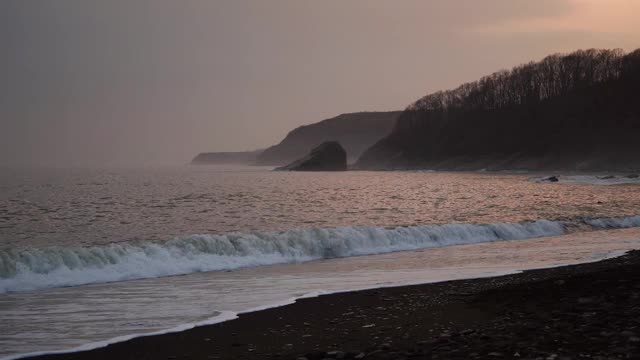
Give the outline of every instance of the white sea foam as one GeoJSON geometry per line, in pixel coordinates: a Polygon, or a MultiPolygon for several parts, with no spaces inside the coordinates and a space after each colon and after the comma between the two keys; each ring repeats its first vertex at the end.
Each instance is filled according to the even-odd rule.
{"type": "MultiPolygon", "coordinates": [[[[353,227],[294,229],[282,232],[235,233],[220,235],[194,235],[175,239],[162,243],[155,242],[115,243],[103,246],[85,247],[56,247],[0,250],[0,293],[28,291],[50,288],[160,277],[208,271],[226,270],[244,267],[309,261],[313,260],[374,254],[494,241],[526,239],[564,234],[570,222],[541,220],[533,222],[510,224],[456,224],[415,226],[388,228],[378,227],[353,227]]],[[[620,228],[640,226],[640,216],[626,218],[596,219],[580,222],[596,228],[620,228]]]]}

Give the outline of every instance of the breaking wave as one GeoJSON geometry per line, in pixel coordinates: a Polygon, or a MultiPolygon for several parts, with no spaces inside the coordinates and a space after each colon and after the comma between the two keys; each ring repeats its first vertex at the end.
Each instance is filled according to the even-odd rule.
{"type": "Polygon", "coordinates": [[[282,232],[233,233],[221,235],[204,234],[178,238],[165,242],[112,243],[107,245],[90,247],[55,247],[0,250],[0,293],[27,291],[56,287],[72,286],[178,275],[198,272],[235,269],[242,267],[301,262],[314,260],[374,254],[495,241],[512,240],[561,235],[567,232],[570,227],[577,225],[600,229],[640,227],[640,216],[623,218],[591,219],[573,222],[541,220],[533,222],[519,223],[426,225],[389,228],[379,227],[353,227],[294,229],[282,232]]]}

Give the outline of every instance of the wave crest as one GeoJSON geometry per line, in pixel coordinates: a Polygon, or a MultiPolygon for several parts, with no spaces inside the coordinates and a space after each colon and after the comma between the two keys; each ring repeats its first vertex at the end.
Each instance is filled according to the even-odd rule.
{"type": "Polygon", "coordinates": [[[521,223],[425,225],[389,228],[377,227],[353,227],[294,229],[282,232],[233,233],[220,235],[202,234],[178,238],[162,243],[157,242],[115,243],[102,246],[84,247],[58,247],[0,250],[0,293],[36,290],[55,287],[72,286],[186,274],[197,272],[236,269],[242,267],[309,261],[313,260],[374,254],[494,241],[525,239],[561,235],[572,225],[585,225],[598,229],[635,227],[640,226],[640,216],[622,218],[595,219],[573,222],[541,220],[533,222],[521,223]]]}

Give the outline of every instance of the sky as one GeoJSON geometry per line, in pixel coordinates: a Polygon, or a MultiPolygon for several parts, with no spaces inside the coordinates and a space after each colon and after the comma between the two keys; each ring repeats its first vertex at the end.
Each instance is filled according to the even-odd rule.
{"type": "Polygon", "coordinates": [[[490,73],[559,52],[567,52],[582,48],[621,48],[628,51],[640,47],[640,22],[633,17],[640,13],[639,0],[206,0],[2,0],[0,10],[0,167],[126,167],[186,164],[197,152],[250,150],[276,144],[293,128],[349,112],[400,110],[427,93],[447,89],[490,73]]]}

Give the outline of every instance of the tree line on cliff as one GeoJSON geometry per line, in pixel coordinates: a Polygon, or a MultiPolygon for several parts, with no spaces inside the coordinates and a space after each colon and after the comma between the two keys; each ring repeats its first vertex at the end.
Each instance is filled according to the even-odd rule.
{"type": "Polygon", "coordinates": [[[638,149],[640,145],[636,139],[640,132],[640,49],[627,54],[621,50],[603,50],[589,49],[571,53],[550,55],[538,62],[532,62],[497,72],[451,90],[429,94],[409,106],[400,116],[392,133],[364,153],[359,162],[360,166],[375,164],[428,162],[456,156],[489,156],[515,154],[539,155],[550,152],[581,152],[585,154],[604,149],[608,151],[638,149]]]}

